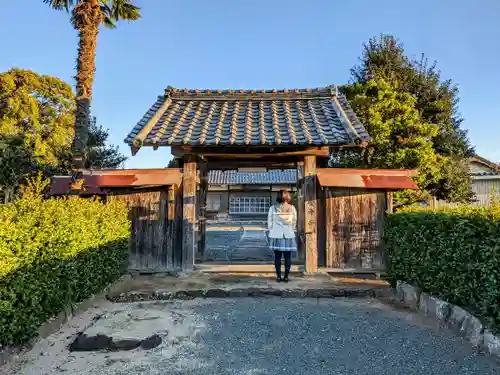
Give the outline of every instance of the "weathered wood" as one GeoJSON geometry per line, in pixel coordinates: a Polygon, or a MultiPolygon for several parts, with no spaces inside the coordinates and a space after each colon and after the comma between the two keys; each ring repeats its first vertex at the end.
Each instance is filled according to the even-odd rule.
{"type": "Polygon", "coordinates": [[[209,161],[209,170],[233,170],[238,169],[242,167],[264,167],[268,169],[281,169],[294,168],[297,161],[297,156],[292,158],[274,159],[265,158],[250,160],[246,160],[210,158],[209,161]]]}
{"type": "Polygon", "coordinates": [[[317,272],[318,253],[317,250],[317,212],[316,189],[316,156],[304,156],[304,190],[305,212],[305,264],[305,273],[313,273],[317,272]]]}
{"type": "Polygon", "coordinates": [[[178,187],[172,185],[168,187],[167,208],[166,232],[167,238],[166,243],[167,249],[172,249],[167,256],[167,264],[169,268],[173,268],[177,266],[175,263],[175,252],[180,250],[176,249],[177,245],[175,238],[176,236],[176,229],[178,229],[176,222],[176,198],[178,187]]]}
{"type": "Polygon", "coordinates": [[[323,188],[317,183],[316,186],[317,212],[317,252],[318,256],[317,263],[318,267],[326,267],[326,254],[325,250],[326,244],[326,235],[325,230],[322,230],[321,223],[325,223],[326,217],[325,192],[323,188]]]}
{"type": "Polygon", "coordinates": [[[386,191],[386,200],[387,204],[386,205],[386,211],[388,214],[393,213],[394,208],[393,207],[393,192],[388,191],[387,193],[386,191]]]}
{"type": "Polygon", "coordinates": [[[183,255],[183,232],[182,234],[183,226],[183,191],[182,186],[175,186],[175,215],[174,228],[175,240],[174,242],[175,244],[173,252],[173,264],[175,269],[182,269],[183,255]]]}
{"type": "Polygon", "coordinates": [[[381,242],[386,205],[385,192],[360,189],[352,189],[332,188],[326,190],[326,218],[325,222],[326,238],[326,266],[334,268],[377,269],[383,268],[385,264],[383,248],[381,242]]]}
{"type": "Polygon", "coordinates": [[[146,137],[148,133],[152,130],[154,126],[172,102],[172,98],[167,98],[161,106],[147,122],[144,126],[139,132],[136,136],[134,140],[134,149],[140,147],[143,141],[146,137]],[[137,145],[136,143],[137,140],[137,145]]]}
{"type": "MultiPolygon", "coordinates": [[[[372,267],[377,268],[384,268],[387,263],[385,247],[384,246],[382,240],[386,215],[385,208],[388,203],[386,194],[378,193],[372,207],[371,217],[370,244],[370,249],[374,254],[372,267]]],[[[392,193],[391,195],[390,194],[392,200],[392,193]]]]}
{"type": "Polygon", "coordinates": [[[172,261],[175,252],[179,247],[176,243],[181,236],[175,225],[175,212],[170,213],[171,199],[171,187],[155,187],[157,188],[133,189],[111,189],[108,200],[118,200],[123,201],[127,204],[132,231],[129,242],[129,267],[130,271],[149,272],[164,272],[176,268],[172,261]]]}
{"type": "Polygon", "coordinates": [[[297,164],[297,183],[296,187],[297,191],[297,221],[298,243],[298,259],[303,263],[305,259],[305,215],[304,192],[304,161],[299,161],[297,164]]]}
{"type": "Polygon", "coordinates": [[[194,262],[197,244],[196,241],[196,225],[197,177],[196,158],[190,155],[185,157],[184,162],[184,167],[183,171],[184,175],[182,184],[183,188],[183,224],[182,237],[183,235],[182,268],[185,270],[192,270],[194,266],[194,262]]]}
{"type": "Polygon", "coordinates": [[[206,243],[206,204],[208,189],[208,171],[206,162],[200,162],[199,165],[200,190],[199,193],[199,222],[198,229],[199,227],[198,252],[198,256],[203,257],[204,252],[206,243]]]}
{"type": "Polygon", "coordinates": [[[247,147],[199,147],[173,146],[170,152],[176,157],[183,157],[186,155],[198,155],[212,158],[212,157],[228,159],[256,159],[264,157],[277,158],[292,156],[297,156],[314,155],[328,159],[330,152],[328,147],[258,147],[254,146],[246,148],[247,147]]]}
{"type": "Polygon", "coordinates": [[[273,157],[296,156],[313,155],[325,158],[329,156],[329,153],[328,149],[307,149],[305,150],[295,151],[272,153],[253,153],[249,154],[247,153],[227,154],[211,153],[207,152],[202,154],[203,156],[208,157],[214,157],[232,159],[256,159],[266,157],[273,157]]]}

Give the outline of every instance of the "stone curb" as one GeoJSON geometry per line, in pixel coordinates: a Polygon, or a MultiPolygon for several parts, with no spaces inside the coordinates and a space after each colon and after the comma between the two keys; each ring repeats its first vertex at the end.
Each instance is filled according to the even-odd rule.
{"type": "Polygon", "coordinates": [[[32,348],[37,341],[44,339],[56,332],[73,317],[92,307],[94,305],[105,298],[111,287],[117,284],[125,282],[131,279],[131,275],[127,274],[121,277],[113,283],[109,285],[101,292],[96,294],[81,302],[67,306],[58,314],[47,321],[38,329],[36,337],[35,337],[23,345],[12,347],[0,348],[0,366],[2,366],[8,362],[12,357],[32,348]]]}
{"type": "Polygon", "coordinates": [[[337,288],[315,289],[286,289],[264,288],[251,287],[251,288],[220,289],[216,288],[210,289],[201,289],[170,291],[156,291],[149,293],[136,292],[124,293],[117,295],[107,295],[106,297],[109,301],[118,303],[143,301],[166,300],[188,300],[198,298],[232,298],[255,297],[307,298],[337,298],[341,297],[362,298],[378,298],[389,297],[393,295],[393,290],[386,288],[364,289],[349,289],[337,288]]]}
{"type": "Polygon", "coordinates": [[[480,320],[476,317],[460,307],[434,297],[427,293],[421,291],[420,288],[413,286],[405,282],[398,281],[395,290],[396,300],[412,310],[417,311],[427,316],[435,318],[439,324],[451,330],[471,343],[473,347],[500,358],[500,336],[496,336],[484,326],[480,320]]]}

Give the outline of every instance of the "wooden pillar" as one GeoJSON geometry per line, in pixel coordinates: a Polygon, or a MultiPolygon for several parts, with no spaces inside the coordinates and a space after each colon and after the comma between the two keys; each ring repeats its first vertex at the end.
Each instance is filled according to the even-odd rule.
{"type": "Polygon", "coordinates": [[[304,217],[305,237],[305,274],[317,272],[318,264],[317,233],[317,211],[316,188],[316,155],[308,155],[304,157],[304,193],[305,213],[304,217]]]}
{"type": "Polygon", "coordinates": [[[297,198],[297,231],[299,235],[298,242],[298,257],[301,262],[305,262],[305,216],[304,209],[305,211],[304,200],[304,162],[300,160],[297,164],[297,182],[296,186],[297,198]]]}
{"type": "Polygon", "coordinates": [[[387,191],[386,194],[386,213],[389,214],[393,213],[393,192],[389,191],[387,191]]]}
{"type": "Polygon", "coordinates": [[[206,161],[202,161],[199,165],[200,177],[200,182],[199,207],[200,208],[199,215],[199,230],[198,251],[199,257],[203,258],[205,248],[206,240],[206,205],[208,189],[208,167],[206,161]]]}
{"type": "Polygon", "coordinates": [[[183,178],[183,229],[182,234],[183,238],[182,253],[182,268],[185,270],[192,270],[194,266],[194,257],[196,250],[196,234],[195,230],[196,222],[196,215],[197,175],[197,169],[196,156],[188,155],[184,157],[183,178]]]}
{"type": "Polygon", "coordinates": [[[175,200],[176,196],[176,187],[177,186],[173,185],[168,186],[167,211],[167,225],[166,227],[168,231],[167,238],[166,248],[167,256],[167,268],[172,269],[175,267],[175,251],[180,249],[176,249],[175,236],[178,235],[176,231],[175,225],[176,215],[176,204],[175,200]]]}
{"type": "Polygon", "coordinates": [[[182,238],[182,212],[183,208],[182,197],[182,186],[170,185],[168,189],[168,206],[167,211],[168,233],[167,249],[168,253],[168,265],[173,269],[178,269],[182,267],[183,256],[182,253],[183,249],[182,238]]]}

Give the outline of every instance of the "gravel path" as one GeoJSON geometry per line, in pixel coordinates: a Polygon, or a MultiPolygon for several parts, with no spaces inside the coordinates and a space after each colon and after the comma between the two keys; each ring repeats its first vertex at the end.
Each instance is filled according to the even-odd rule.
{"type": "Polygon", "coordinates": [[[108,353],[69,353],[59,341],[69,334],[63,331],[45,342],[38,350],[45,351],[42,357],[32,353],[30,358],[24,360],[24,368],[17,374],[127,374],[223,375],[227,374],[306,375],[310,374],[403,375],[423,374],[456,375],[491,375],[500,373],[499,363],[493,358],[475,353],[468,343],[444,329],[439,329],[415,314],[398,310],[373,300],[336,299],[332,300],[263,298],[259,299],[244,298],[229,300],[199,300],[158,303],[115,304],[110,308],[131,309],[149,309],[161,312],[163,329],[170,332],[164,339],[164,344],[152,350],[108,353]]]}
{"type": "Polygon", "coordinates": [[[201,345],[195,349],[181,354],[196,358],[200,367],[175,371],[171,374],[270,374],[274,375],[309,374],[397,375],[426,374],[454,375],[469,374],[498,374],[500,370],[494,363],[492,358],[475,355],[468,344],[445,330],[438,330],[420,321],[412,314],[397,312],[376,302],[349,300],[323,300],[319,302],[311,300],[284,300],[274,299],[262,300],[242,299],[197,306],[194,310],[206,321],[207,329],[195,340],[201,345]]]}

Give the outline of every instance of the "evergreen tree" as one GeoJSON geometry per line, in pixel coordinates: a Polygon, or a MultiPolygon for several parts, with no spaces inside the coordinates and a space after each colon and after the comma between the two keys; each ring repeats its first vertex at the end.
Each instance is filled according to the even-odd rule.
{"type": "MultiPolygon", "coordinates": [[[[378,38],[372,38],[364,45],[359,64],[351,69],[351,84],[365,85],[374,78],[382,80],[399,91],[412,95],[416,99],[415,106],[422,121],[437,125],[437,131],[432,137],[432,146],[439,155],[443,156],[444,164],[441,178],[437,181],[431,181],[427,188],[432,194],[441,199],[457,202],[462,202],[471,199],[473,195],[470,188],[471,180],[467,160],[475,153],[468,139],[467,131],[460,127],[463,120],[458,111],[459,96],[457,87],[449,80],[443,80],[435,62],[430,65],[424,54],[418,59],[406,56],[403,44],[391,35],[382,35],[378,38]]],[[[342,89],[352,101],[353,95],[352,85],[348,85],[342,89]]],[[[363,121],[368,120],[360,116],[363,121]]]]}

